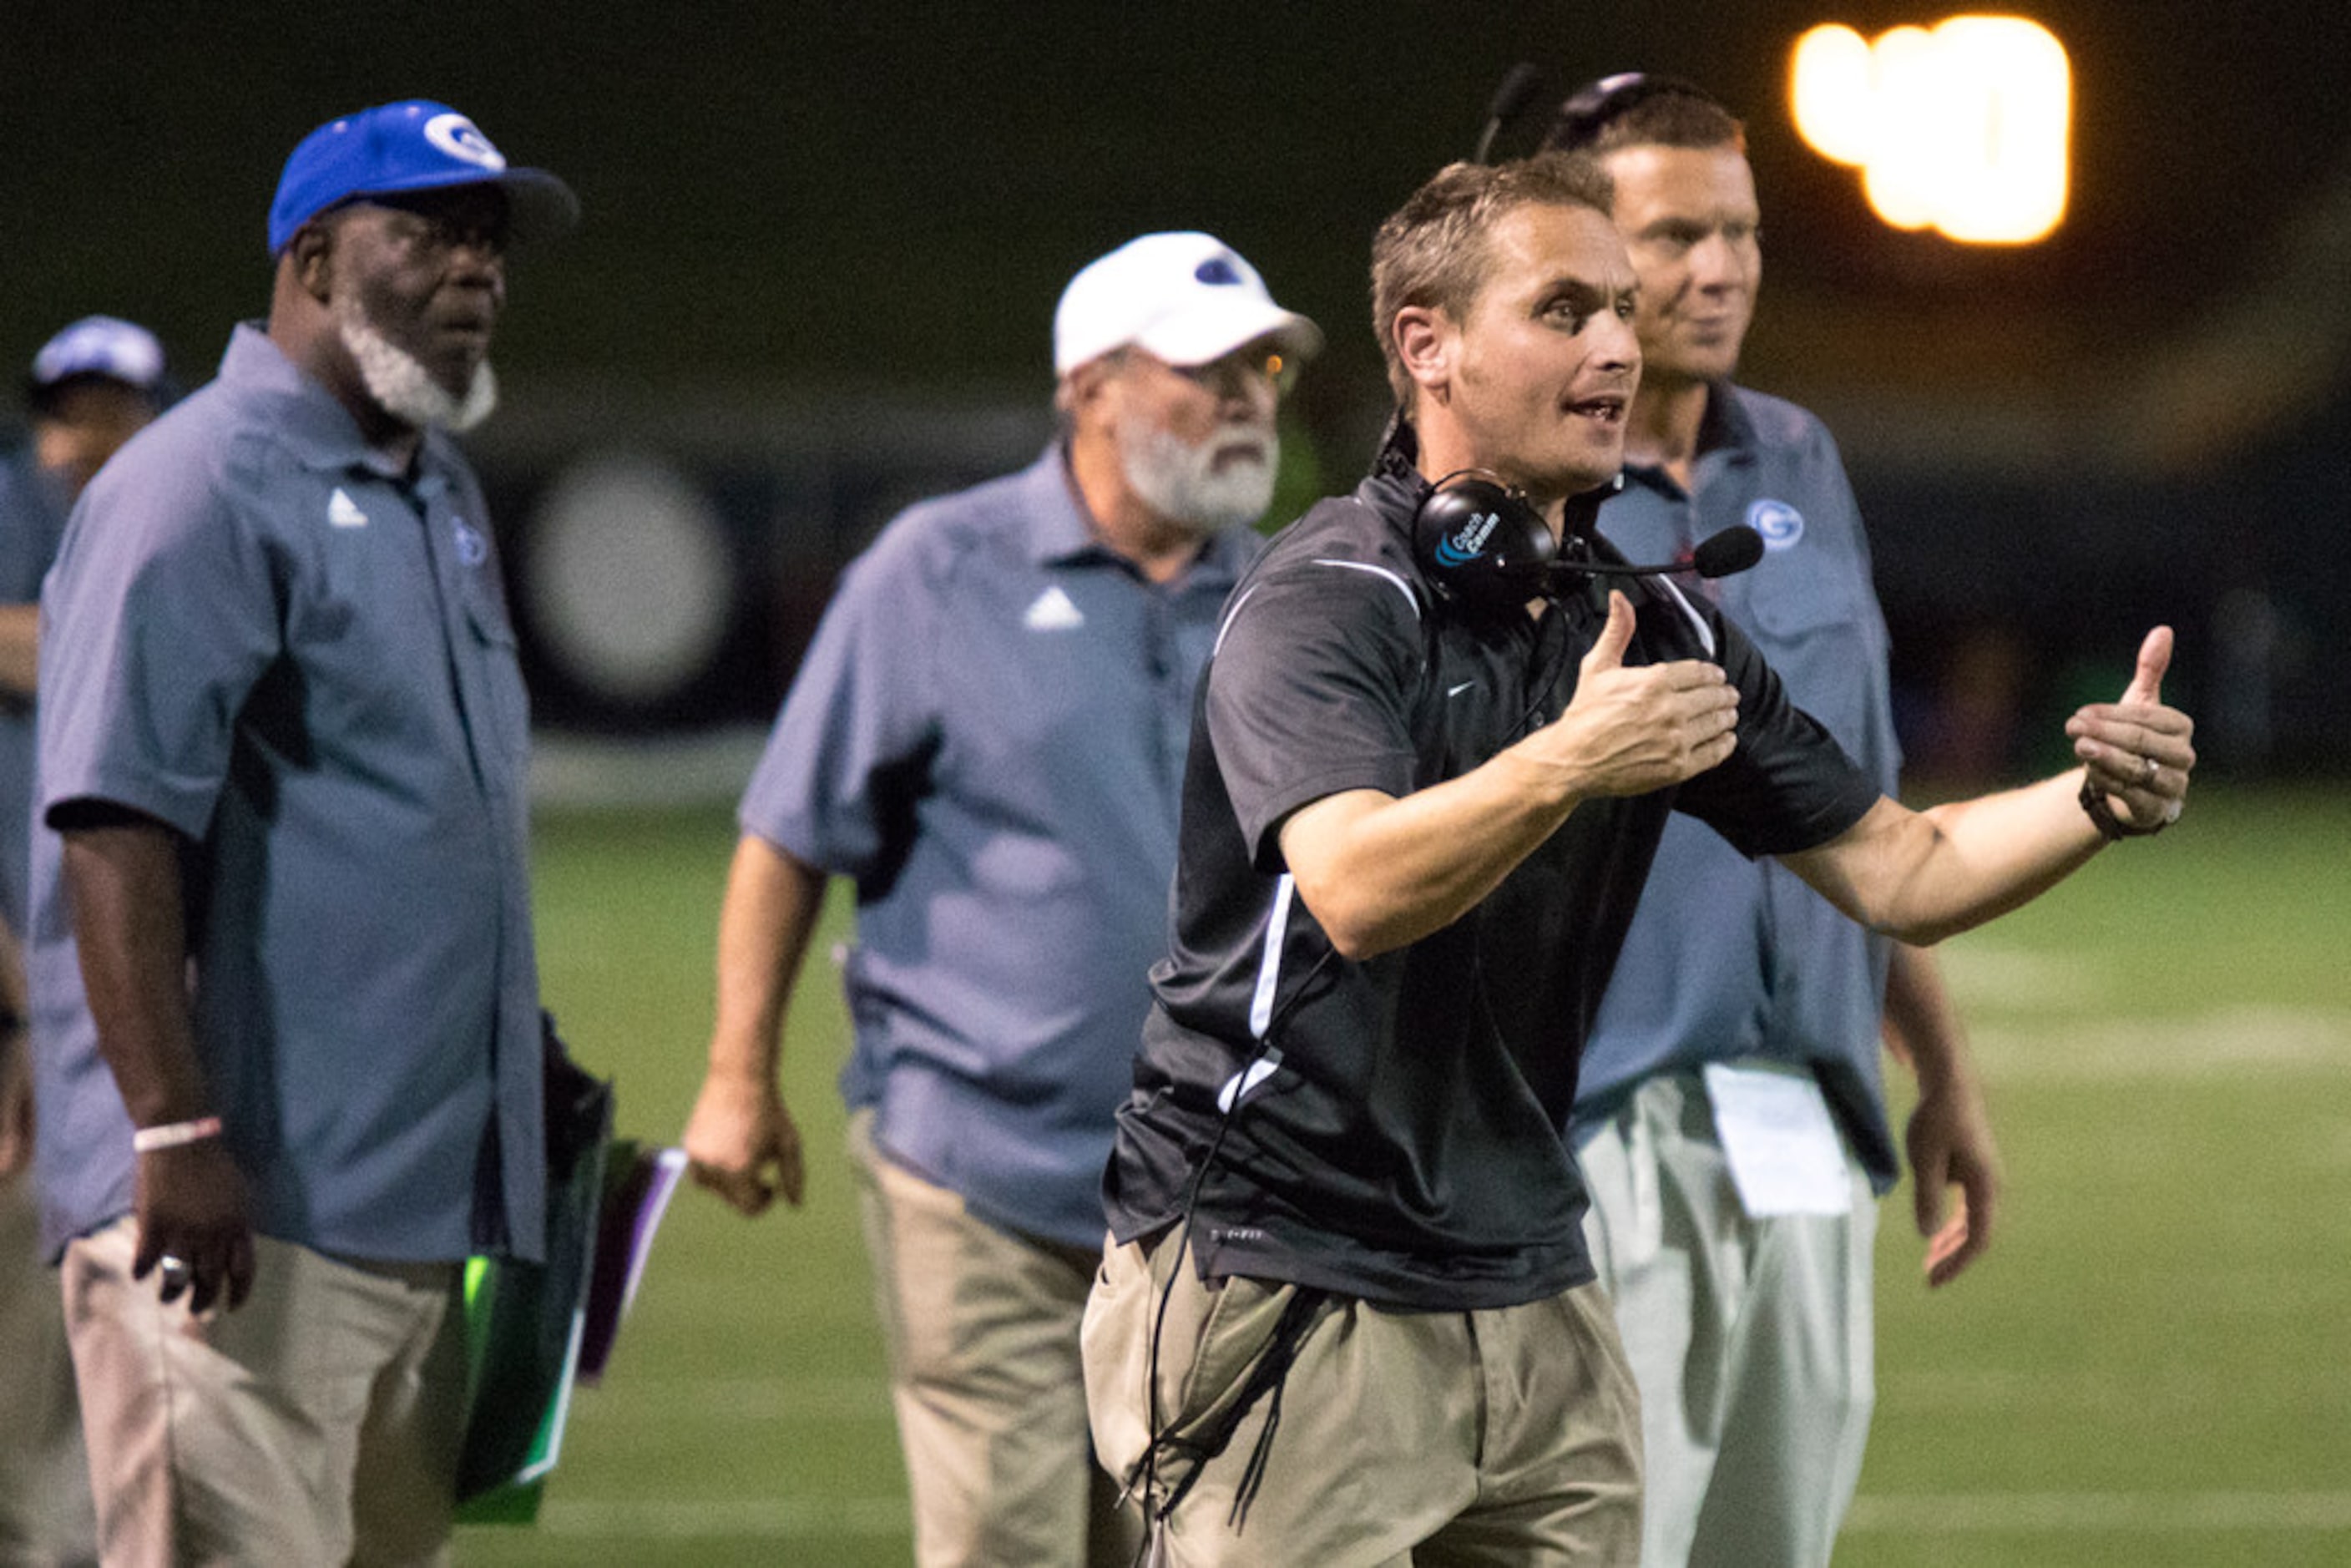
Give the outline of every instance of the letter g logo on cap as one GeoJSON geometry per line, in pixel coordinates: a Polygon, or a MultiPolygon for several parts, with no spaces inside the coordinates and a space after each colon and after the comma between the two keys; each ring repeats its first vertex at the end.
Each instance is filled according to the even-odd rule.
{"type": "Polygon", "coordinates": [[[507,169],[507,160],[465,115],[452,112],[434,116],[423,127],[423,135],[432,145],[452,157],[495,172],[507,169]]]}

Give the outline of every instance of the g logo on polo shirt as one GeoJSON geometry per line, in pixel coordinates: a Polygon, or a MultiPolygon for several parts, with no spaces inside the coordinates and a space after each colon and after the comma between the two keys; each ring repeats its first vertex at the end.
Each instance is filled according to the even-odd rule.
{"type": "Polygon", "coordinates": [[[1805,528],[1803,517],[1792,505],[1776,499],[1761,498],[1750,503],[1746,515],[1746,523],[1761,536],[1768,551],[1782,551],[1792,548],[1802,538],[1805,528]]]}
{"type": "Polygon", "coordinates": [[[486,537],[462,517],[454,518],[452,529],[456,555],[460,562],[470,569],[481,566],[488,558],[488,546],[486,537]]]}

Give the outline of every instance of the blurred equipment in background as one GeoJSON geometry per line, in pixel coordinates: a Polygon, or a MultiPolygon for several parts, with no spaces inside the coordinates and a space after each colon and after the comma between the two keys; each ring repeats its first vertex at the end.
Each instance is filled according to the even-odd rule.
{"type": "Polygon", "coordinates": [[[659,459],[642,455],[589,455],[559,474],[530,518],[523,543],[533,568],[525,584],[528,613],[541,640],[541,651],[578,688],[618,707],[646,707],[672,698],[708,670],[742,610],[746,582],[734,543],[711,501],[689,477],[659,459]]]}

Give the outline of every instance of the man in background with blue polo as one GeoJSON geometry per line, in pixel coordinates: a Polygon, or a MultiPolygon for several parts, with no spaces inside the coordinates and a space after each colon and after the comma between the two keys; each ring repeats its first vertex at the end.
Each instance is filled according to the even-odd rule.
{"type": "MultiPolygon", "coordinates": [[[[1688,820],[1670,822],[1583,1056],[1573,1113],[1577,1152],[1593,1199],[1586,1228],[1641,1393],[1646,1468],[1642,1564],[1825,1564],[1857,1481],[1874,1400],[1873,1302],[1876,1200],[1902,1171],[1886,1116],[1879,1061],[1881,1029],[1916,1069],[1920,1096],[1906,1140],[1930,1284],[1957,1276],[1990,1240],[2000,1186],[2000,1162],[1961,1030],[1927,952],[1867,934],[1776,862],[1747,859],[1688,820]],[[1946,1218],[1949,1187],[1965,1201],[1946,1218]]],[[[1601,509],[1601,529],[1635,559],[1687,559],[1696,541],[1736,523],[1756,528],[1766,548],[1757,569],[1701,585],[1770,660],[1790,693],[1894,797],[1900,760],[1890,709],[1886,638],[1861,518],[1831,434],[1809,412],[1731,382],[1761,283],[1760,215],[1741,122],[1694,84],[1630,73],[1592,84],[1562,106],[1549,144],[1593,155],[1614,181],[1613,214],[1640,284],[1635,318],[1644,370],[1626,423],[1624,488],[1601,509]]]]}

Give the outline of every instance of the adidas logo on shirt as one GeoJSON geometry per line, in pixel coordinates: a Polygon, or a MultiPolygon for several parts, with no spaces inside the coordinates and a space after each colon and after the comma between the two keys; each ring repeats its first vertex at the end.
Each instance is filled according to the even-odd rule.
{"type": "Polygon", "coordinates": [[[1055,584],[1046,589],[1031,604],[1024,614],[1023,624],[1031,631],[1053,631],[1075,629],[1084,624],[1084,616],[1061,586],[1055,584]]]}
{"type": "Polygon", "coordinates": [[[328,507],[327,515],[329,524],[334,527],[346,528],[365,527],[369,522],[369,517],[340,486],[333,490],[328,507]]]}

